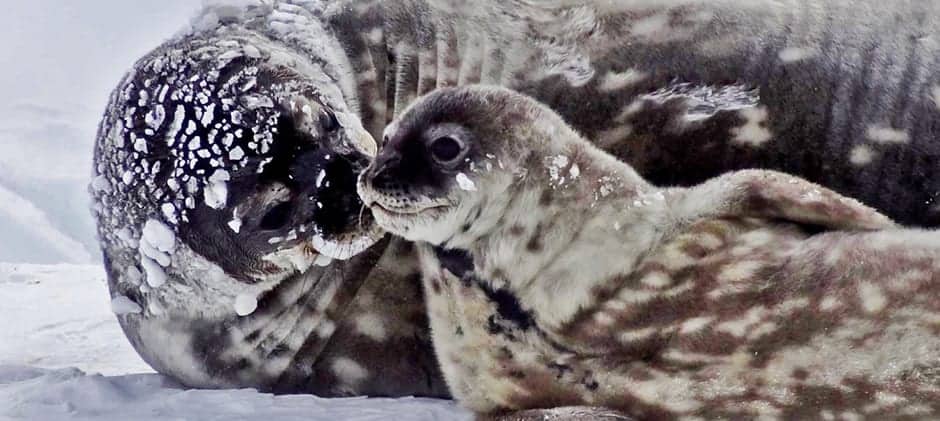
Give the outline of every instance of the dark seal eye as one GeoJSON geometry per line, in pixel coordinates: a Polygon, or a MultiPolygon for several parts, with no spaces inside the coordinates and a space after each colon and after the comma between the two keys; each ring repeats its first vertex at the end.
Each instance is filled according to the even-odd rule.
{"type": "Polygon", "coordinates": [[[325,132],[330,133],[335,132],[339,128],[339,124],[337,119],[334,113],[330,109],[326,109],[319,115],[319,122],[322,128],[325,132]]]}
{"type": "Polygon", "coordinates": [[[429,147],[432,157],[439,162],[446,163],[450,162],[459,157],[462,149],[461,143],[453,137],[447,136],[441,136],[432,141],[429,147]]]}

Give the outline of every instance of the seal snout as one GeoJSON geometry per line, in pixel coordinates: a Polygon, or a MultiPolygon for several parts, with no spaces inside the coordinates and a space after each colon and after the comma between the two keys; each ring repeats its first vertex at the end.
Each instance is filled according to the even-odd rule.
{"type": "Polygon", "coordinates": [[[385,141],[383,146],[372,162],[363,172],[359,181],[359,191],[361,199],[371,207],[379,206],[390,211],[409,213],[420,208],[421,197],[430,197],[427,187],[433,183],[434,176],[421,148],[405,133],[396,133],[385,141]]]}
{"type": "Polygon", "coordinates": [[[391,148],[384,148],[376,157],[370,166],[363,172],[363,180],[376,189],[384,190],[400,188],[399,183],[396,178],[399,172],[402,159],[401,154],[391,148]]]}
{"type": "Polygon", "coordinates": [[[311,203],[312,207],[308,222],[314,222],[324,235],[335,235],[358,230],[356,225],[364,221],[359,218],[364,204],[354,192],[356,187],[357,176],[367,162],[364,157],[353,154],[336,156],[322,162],[322,168],[313,174],[313,179],[307,184],[314,188],[307,201],[311,203]]]}

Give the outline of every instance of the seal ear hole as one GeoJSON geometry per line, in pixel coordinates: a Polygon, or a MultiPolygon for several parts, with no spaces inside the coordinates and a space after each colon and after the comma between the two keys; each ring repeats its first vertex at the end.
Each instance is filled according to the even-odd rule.
{"type": "Polygon", "coordinates": [[[290,213],[292,206],[290,202],[282,202],[269,210],[262,218],[258,226],[261,230],[277,230],[286,226],[289,220],[290,213]]]}
{"type": "Polygon", "coordinates": [[[455,138],[451,136],[441,136],[434,139],[429,146],[430,153],[435,160],[442,163],[450,163],[460,157],[461,153],[463,150],[463,144],[455,138]]]}

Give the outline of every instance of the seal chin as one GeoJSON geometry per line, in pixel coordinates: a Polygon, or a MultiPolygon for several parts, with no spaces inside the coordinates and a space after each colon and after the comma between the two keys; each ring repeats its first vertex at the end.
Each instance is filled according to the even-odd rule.
{"type": "Polygon", "coordinates": [[[417,235],[427,228],[435,226],[449,215],[454,207],[446,204],[426,204],[422,206],[396,207],[378,203],[373,203],[370,207],[378,225],[391,233],[413,241],[424,241],[423,235],[417,235]]]}
{"type": "MultiPolygon", "coordinates": [[[[308,217],[302,218],[301,231],[309,234],[304,240],[318,253],[331,259],[346,260],[364,251],[376,243],[384,236],[384,232],[377,224],[371,213],[356,192],[356,180],[368,161],[369,146],[365,140],[361,140],[357,147],[365,151],[351,152],[346,155],[333,156],[326,165],[313,165],[318,169],[305,172],[309,174],[316,174],[315,178],[299,181],[313,190],[307,196],[307,201],[314,204],[308,217]]],[[[314,164],[324,160],[313,159],[314,164]]],[[[372,139],[364,134],[362,139],[372,139]]],[[[328,150],[326,154],[337,155],[328,150]]]]}
{"type": "Polygon", "coordinates": [[[320,235],[314,235],[311,240],[312,247],[319,253],[332,259],[341,260],[347,260],[363,252],[381,240],[386,233],[383,229],[370,218],[370,222],[361,227],[358,232],[347,233],[327,237],[320,235]]]}

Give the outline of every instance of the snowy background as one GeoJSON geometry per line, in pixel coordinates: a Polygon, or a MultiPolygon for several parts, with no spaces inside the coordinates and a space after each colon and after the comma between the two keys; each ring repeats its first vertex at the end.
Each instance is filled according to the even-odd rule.
{"type": "Polygon", "coordinates": [[[468,419],[470,415],[456,410],[452,403],[417,399],[354,399],[326,400],[308,396],[270,396],[251,391],[197,391],[184,389],[151,371],[128,345],[113,315],[97,248],[87,189],[96,127],[111,91],[137,58],[182,28],[201,3],[194,0],[34,0],[4,2],[0,20],[0,161],[0,420],[15,419],[42,420],[74,419],[93,420],[154,419],[232,420],[268,418],[307,420],[431,420],[468,419]]]}
{"type": "Polygon", "coordinates": [[[4,2],[0,22],[0,126],[0,261],[39,263],[69,263],[86,264],[98,261],[86,186],[91,172],[91,154],[97,125],[111,91],[135,60],[186,24],[200,3],[192,0],[131,1],[121,0],[31,0],[4,2]]]}

